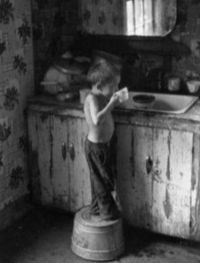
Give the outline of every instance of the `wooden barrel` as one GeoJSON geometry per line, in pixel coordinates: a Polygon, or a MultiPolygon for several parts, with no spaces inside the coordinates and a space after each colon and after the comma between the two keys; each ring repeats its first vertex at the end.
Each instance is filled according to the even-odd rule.
{"type": "Polygon", "coordinates": [[[122,224],[122,219],[120,218],[116,220],[103,221],[99,221],[99,218],[90,217],[89,211],[89,207],[85,207],[78,212],[75,217],[74,222],[72,238],[72,251],[77,255],[85,259],[97,261],[107,261],[112,260],[120,256],[124,251],[124,242],[122,224]]]}

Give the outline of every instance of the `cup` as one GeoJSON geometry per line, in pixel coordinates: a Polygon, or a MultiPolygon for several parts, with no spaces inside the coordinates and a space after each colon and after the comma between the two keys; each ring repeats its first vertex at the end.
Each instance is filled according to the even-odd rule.
{"type": "Polygon", "coordinates": [[[119,98],[119,102],[122,103],[128,100],[129,98],[129,94],[128,89],[129,88],[125,87],[124,88],[116,92],[116,93],[119,98]]]}
{"type": "Polygon", "coordinates": [[[200,87],[200,80],[190,80],[188,81],[187,82],[187,87],[189,92],[191,93],[195,93],[199,91],[200,87]]]}

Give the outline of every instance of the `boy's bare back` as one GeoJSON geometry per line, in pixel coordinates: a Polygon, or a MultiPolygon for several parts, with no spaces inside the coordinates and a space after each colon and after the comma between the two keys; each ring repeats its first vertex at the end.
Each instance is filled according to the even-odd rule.
{"type": "Polygon", "coordinates": [[[106,97],[101,94],[90,93],[87,97],[84,104],[84,111],[89,130],[88,133],[88,139],[91,141],[96,143],[101,142],[106,143],[104,142],[109,142],[113,134],[114,130],[114,123],[111,112],[112,108],[113,107],[109,107],[109,101],[106,97]],[[103,116],[99,122],[96,118],[96,116],[99,112],[104,111],[105,108],[105,112],[103,116]]]}

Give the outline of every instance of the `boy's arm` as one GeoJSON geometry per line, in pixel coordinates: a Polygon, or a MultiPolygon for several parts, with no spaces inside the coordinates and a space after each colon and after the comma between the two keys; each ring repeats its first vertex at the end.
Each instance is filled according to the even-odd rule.
{"type": "Polygon", "coordinates": [[[89,103],[91,115],[93,122],[96,125],[98,125],[104,121],[106,116],[114,107],[117,101],[119,100],[117,95],[114,94],[111,98],[107,105],[102,109],[100,110],[97,102],[95,97],[93,96],[90,97],[89,103]]]}

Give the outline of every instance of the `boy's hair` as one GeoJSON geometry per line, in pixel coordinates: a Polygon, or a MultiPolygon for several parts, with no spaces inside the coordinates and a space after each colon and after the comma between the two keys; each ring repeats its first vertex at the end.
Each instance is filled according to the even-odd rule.
{"type": "Polygon", "coordinates": [[[88,72],[87,77],[87,79],[92,86],[97,84],[97,88],[101,90],[103,86],[110,84],[113,84],[117,77],[120,76],[120,71],[119,67],[118,67],[113,64],[102,58],[92,65],[88,72]]]}

